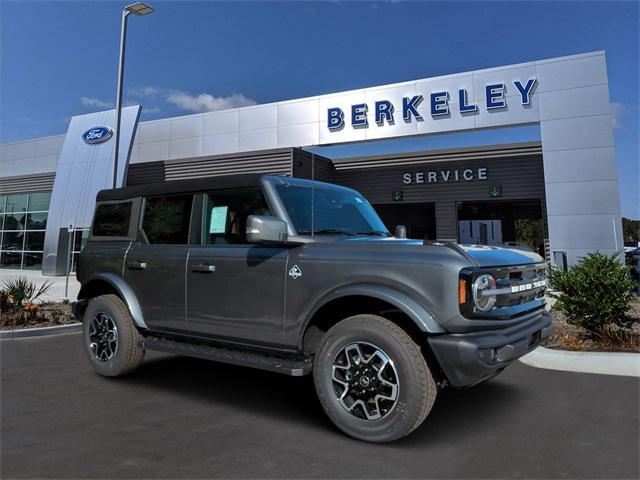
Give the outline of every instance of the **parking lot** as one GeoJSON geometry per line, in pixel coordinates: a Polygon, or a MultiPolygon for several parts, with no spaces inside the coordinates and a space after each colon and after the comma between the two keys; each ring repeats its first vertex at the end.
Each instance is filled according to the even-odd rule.
{"type": "Polygon", "coordinates": [[[415,434],[389,445],[371,445],[345,437],[326,419],[314,395],[311,377],[296,378],[187,358],[149,353],[141,369],[123,379],[106,379],[95,375],[85,359],[78,334],[1,341],[1,478],[195,478],[214,477],[237,478],[410,478],[639,478],[639,382],[637,378],[568,373],[530,368],[518,363],[499,377],[480,387],[463,391],[442,391],[430,416],[415,434]]]}

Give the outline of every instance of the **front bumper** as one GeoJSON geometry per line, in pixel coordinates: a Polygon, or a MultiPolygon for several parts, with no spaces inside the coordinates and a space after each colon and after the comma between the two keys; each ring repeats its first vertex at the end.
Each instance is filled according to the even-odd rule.
{"type": "Polygon", "coordinates": [[[490,378],[512,363],[516,359],[526,354],[534,349],[552,333],[552,317],[546,310],[541,309],[519,324],[505,329],[464,334],[448,334],[428,337],[428,342],[450,385],[457,387],[468,387],[490,378]]]}

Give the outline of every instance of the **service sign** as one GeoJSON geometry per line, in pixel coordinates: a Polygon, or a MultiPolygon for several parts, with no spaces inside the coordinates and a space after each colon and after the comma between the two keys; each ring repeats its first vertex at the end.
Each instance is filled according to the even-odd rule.
{"type": "Polygon", "coordinates": [[[105,142],[111,138],[113,134],[113,130],[107,126],[98,126],[90,129],[83,133],[82,136],[83,141],[88,144],[97,144],[105,142]]]}
{"type": "MultiPolygon", "coordinates": [[[[368,113],[373,110],[373,118],[378,127],[393,125],[401,119],[406,123],[414,121],[422,121],[427,114],[434,119],[450,117],[454,113],[462,115],[473,114],[479,110],[479,104],[469,101],[467,90],[463,88],[455,91],[442,90],[425,94],[403,97],[400,104],[395,104],[388,100],[383,99],[375,102],[371,105],[364,103],[350,105],[346,112],[343,108],[337,106],[328,108],[326,116],[326,126],[331,131],[339,131],[349,125],[353,128],[369,128],[369,122],[368,113]]],[[[485,85],[483,94],[484,108],[489,111],[508,108],[505,83],[494,83],[485,85]]],[[[536,78],[530,78],[524,81],[517,80],[512,83],[519,94],[516,101],[522,105],[529,105],[534,88],[537,82],[536,78]]]]}

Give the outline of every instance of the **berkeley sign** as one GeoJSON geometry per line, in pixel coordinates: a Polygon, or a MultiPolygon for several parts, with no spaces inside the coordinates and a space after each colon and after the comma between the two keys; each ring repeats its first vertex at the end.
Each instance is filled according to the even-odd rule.
{"type": "MultiPolygon", "coordinates": [[[[451,112],[450,105],[450,91],[443,90],[429,94],[430,106],[429,113],[434,118],[440,118],[450,116],[451,112]]],[[[503,82],[485,85],[486,110],[492,110],[506,108],[507,106],[505,95],[506,86],[503,82]]],[[[421,106],[424,100],[424,96],[420,94],[409,97],[403,97],[401,108],[403,120],[408,123],[414,119],[421,122],[423,119],[421,106]]],[[[396,106],[386,99],[374,102],[373,108],[375,124],[382,126],[387,122],[390,126],[395,123],[396,106]]],[[[368,121],[369,105],[365,103],[351,105],[349,114],[351,126],[355,128],[365,128],[369,126],[368,121]]],[[[332,107],[327,109],[327,126],[329,130],[334,131],[342,129],[345,125],[345,113],[341,107],[332,107]]],[[[537,78],[530,78],[526,83],[518,80],[513,82],[520,95],[520,101],[522,105],[530,105],[531,95],[537,82],[537,78]]],[[[468,95],[466,89],[459,89],[456,93],[458,102],[457,107],[460,114],[468,114],[478,111],[478,105],[468,101],[468,95]]]]}

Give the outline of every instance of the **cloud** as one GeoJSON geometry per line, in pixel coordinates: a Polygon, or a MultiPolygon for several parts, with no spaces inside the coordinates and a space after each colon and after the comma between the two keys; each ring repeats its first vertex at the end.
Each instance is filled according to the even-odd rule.
{"type": "Polygon", "coordinates": [[[623,103],[619,102],[611,102],[612,124],[614,130],[620,130],[625,129],[621,122],[621,118],[627,109],[623,103]]]}
{"type": "Polygon", "coordinates": [[[105,101],[97,98],[85,97],[81,97],[80,102],[83,106],[91,108],[103,108],[101,109],[113,108],[114,105],[113,102],[105,101]]]}
{"type": "Polygon", "coordinates": [[[252,105],[257,103],[253,100],[242,95],[244,94],[234,93],[225,97],[216,97],[207,93],[202,93],[194,96],[182,91],[175,91],[170,93],[166,96],[166,100],[182,109],[191,111],[197,113],[222,110],[252,105]]]}
{"type": "MultiPolygon", "coordinates": [[[[247,97],[240,93],[233,93],[228,96],[215,96],[208,93],[202,93],[195,95],[189,93],[181,90],[164,88],[155,86],[142,86],[132,88],[129,92],[131,96],[141,99],[152,99],[157,100],[159,97],[168,103],[181,109],[196,113],[222,110],[246,106],[255,105],[256,101],[247,97]]],[[[152,108],[157,108],[159,107],[145,108],[146,113],[151,113],[152,108]]]]}
{"type": "Polygon", "coordinates": [[[167,89],[163,89],[159,87],[155,86],[141,86],[137,87],[133,87],[127,91],[133,96],[140,97],[154,97],[159,95],[169,90],[167,89]]]}

